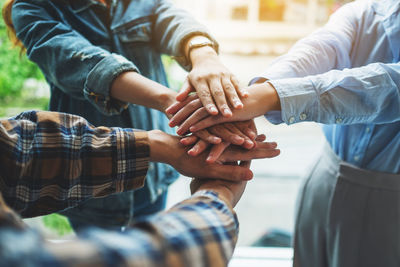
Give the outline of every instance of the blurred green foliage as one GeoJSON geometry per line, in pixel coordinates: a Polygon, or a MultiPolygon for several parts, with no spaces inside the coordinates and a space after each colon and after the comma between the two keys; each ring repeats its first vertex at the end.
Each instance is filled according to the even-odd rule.
{"type": "MultiPolygon", "coordinates": [[[[25,54],[20,52],[20,48],[13,48],[7,34],[6,26],[2,18],[0,21],[0,106],[9,106],[14,104],[22,105],[26,104],[21,99],[22,94],[21,94],[24,83],[27,78],[33,78],[39,80],[45,80],[39,68],[35,64],[28,60],[25,54]]],[[[0,0],[0,4],[2,7],[5,0],[0,0]]],[[[39,107],[44,104],[42,99],[39,103],[39,107]]],[[[28,101],[31,102],[32,98],[28,101]]]]}
{"type": "Polygon", "coordinates": [[[69,223],[68,219],[64,216],[57,214],[51,214],[43,217],[43,222],[45,226],[56,233],[60,236],[64,236],[64,235],[72,233],[73,231],[69,223]]]}

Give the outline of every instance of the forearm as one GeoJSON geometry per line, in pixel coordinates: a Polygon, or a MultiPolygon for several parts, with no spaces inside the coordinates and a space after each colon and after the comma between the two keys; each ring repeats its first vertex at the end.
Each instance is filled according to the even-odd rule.
{"type": "Polygon", "coordinates": [[[333,70],[324,74],[300,78],[273,80],[271,82],[275,87],[278,92],[282,106],[282,120],[289,124],[302,121],[314,121],[327,124],[386,123],[393,122],[399,120],[400,94],[399,84],[400,82],[400,64],[392,64],[374,63],[358,68],[339,70],[333,70]]]}
{"type": "Polygon", "coordinates": [[[334,13],[326,25],[296,43],[289,51],[289,52],[273,61],[259,76],[270,79],[290,78],[303,77],[310,75],[315,75],[323,73],[333,69],[342,69],[351,67],[350,55],[358,24],[357,19],[359,15],[352,3],[344,6],[334,13]]]}
{"type": "Polygon", "coordinates": [[[48,1],[17,1],[13,5],[12,14],[17,36],[23,43],[27,50],[28,57],[40,67],[49,83],[73,98],[86,99],[100,111],[108,115],[120,114],[126,107],[126,101],[118,101],[110,97],[110,89],[112,81],[120,74],[127,71],[137,71],[137,67],[123,56],[112,53],[94,44],[78,31],[73,28],[61,17],[54,10],[53,4],[48,1]]]}
{"type": "Polygon", "coordinates": [[[84,119],[76,116],[59,113],[47,112],[26,112],[14,118],[1,122],[1,136],[0,145],[3,152],[0,156],[1,165],[8,167],[1,169],[2,184],[1,191],[7,202],[24,216],[30,217],[55,212],[75,205],[89,198],[105,196],[114,193],[137,188],[143,185],[147,170],[149,151],[147,135],[145,132],[135,132],[118,128],[93,127],[84,119]],[[22,196],[19,192],[20,188],[25,188],[25,192],[22,196]]]}
{"type": "Polygon", "coordinates": [[[164,112],[167,107],[175,101],[176,92],[133,71],[129,71],[121,74],[114,80],[111,86],[110,94],[113,98],[130,103],[144,106],[164,112]]]}
{"type": "MultiPolygon", "coordinates": [[[[89,266],[107,266],[110,261],[116,266],[124,264],[133,265],[142,265],[145,261],[147,266],[227,266],[228,262],[232,256],[237,239],[238,229],[238,222],[236,216],[230,208],[213,193],[203,191],[182,202],[165,212],[147,218],[133,225],[123,233],[111,233],[103,230],[87,231],[84,239],[76,240],[64,243],[52,244],[47,243],[41,250],[47,252],[39,254],[34,260],[44,260],[43,256],[47,253],[53,256],[46,258],[52,260],[53,265],[74,266],[82,264],[89,266]],[[77,253],[78,249],[86,253],[77,253]],[[214,218],[207,221],[203,218],[214,218]]],[[[34,247],[42,247],[42,244],[38,244],[34,247]]]]}

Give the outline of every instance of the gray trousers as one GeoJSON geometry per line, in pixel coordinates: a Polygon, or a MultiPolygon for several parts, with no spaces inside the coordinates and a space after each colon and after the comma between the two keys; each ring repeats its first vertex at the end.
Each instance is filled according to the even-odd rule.
{"type": "Polygon", "coordinates": [[[327,144],[324,149],[324,153],[304,182],[298,198],[294,242],[294,267],[400,267],[400,175],[374,172],[357,168],[357,167],[342,162],[327,144]]]}

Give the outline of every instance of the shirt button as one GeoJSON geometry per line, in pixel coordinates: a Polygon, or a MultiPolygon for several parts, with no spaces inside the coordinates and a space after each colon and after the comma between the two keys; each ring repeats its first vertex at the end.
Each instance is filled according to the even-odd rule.
{"type": "Polygon", "coordinates": [[[359,156],[355,156],[354,159],[355,161],[359,161],[360,157],[359,156]]]}
{"type": "Polygon", "coordinates": [[[305,113],[301,113],[303,114],[300,114],[300,120],[304,121],[305,120],[307,119],[307,115],[305,113]]]}
{"type": "Polygon", "coordinates": [[[340,118],[337,118],[336,120],[336,124],[340,124],[344,121],[340,118]]]}
{"type": "Polygon", "coordinates": [[[291,117],[290,117],[288,122],[291,124],[293,124],[295,121],[295,117],[293,116],[291,117]]]}
{"type": "Polygon", "coordinates": [[[160,187],[157,191],[157,194],[160,195],[164,192],[163,191],[160,187]]]}
{"type": "Polygon", "coordinates": [[[369,133],[370,131],[370,127],[367,127],[366,129],[366,133],[369,133]]]}

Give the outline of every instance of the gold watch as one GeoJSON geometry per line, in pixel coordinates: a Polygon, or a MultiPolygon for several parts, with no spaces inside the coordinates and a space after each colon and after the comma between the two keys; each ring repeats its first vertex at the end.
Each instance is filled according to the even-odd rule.
{"type": "Polygon", "coordinates": [[[187,58],[190,59],[190,54],[193,49],[202,47],[209,46],[216,50],[214,42],[211,41],[211,40],[204,36],[198,36],[196,37],[191,39],[188,45],[188,47],[187,58]]]}

